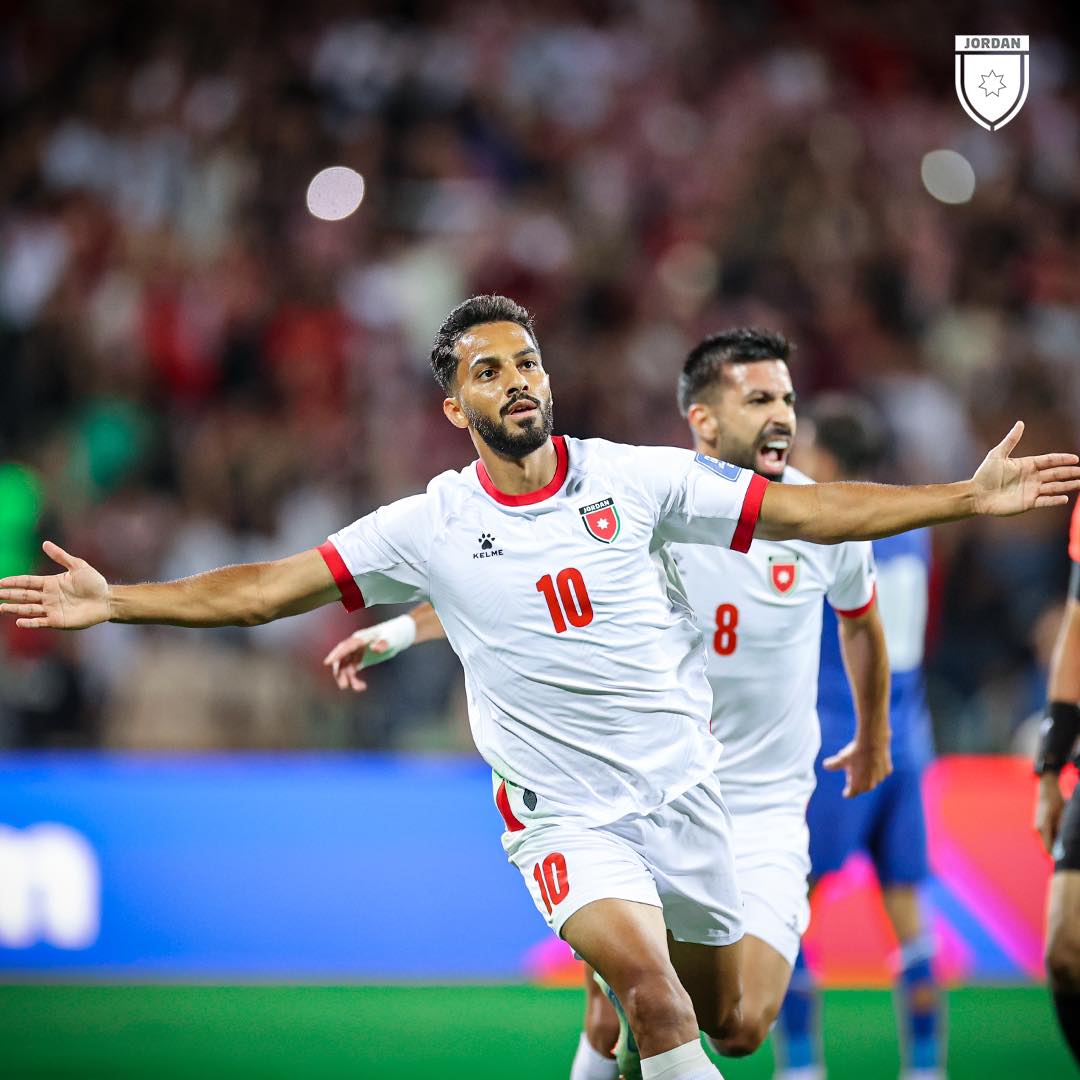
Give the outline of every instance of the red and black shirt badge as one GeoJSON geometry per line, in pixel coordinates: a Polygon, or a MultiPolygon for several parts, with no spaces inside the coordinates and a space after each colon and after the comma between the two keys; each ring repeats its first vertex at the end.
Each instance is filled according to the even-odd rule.
{"type": "Polygon", "coordinates": [[[585,528],[593,538],[603,543],[610,544],[617,538],[621,529],[621,520],[617,509],[612,498],[608,498],[579,508],[585,528]]]}

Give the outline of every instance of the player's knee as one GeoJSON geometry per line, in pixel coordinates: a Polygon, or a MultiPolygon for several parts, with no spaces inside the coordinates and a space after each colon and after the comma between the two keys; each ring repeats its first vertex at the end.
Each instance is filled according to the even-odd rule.
{"type": "Polygon", "coordinates": [[[657,974],[638,978],[621,999],[630,1026],[639,1042],[644,1038],[655,1038],[670,1034],[691,1031],[696,1034],[697,1024],[692,1003],[687,993],[673,976],[657,974]]]}
{"type": "Polygon", "coordinates": [[[775,1017],[757,1009],[740,1006],[734,1019],[725,1033],[713,1037],[712,1041],[718,1052],[727,1057],[743,1057],[753,1053],[765,1042],[775,1017]]]}
{"type": "Polygon", "coordinates": [[[1080,937],[1073,933],[1060,932],[1052,935],[1048,943],[1045,957],[1047,970],[1052,987],[1057,991],[1080,992],[1080,937]]]}

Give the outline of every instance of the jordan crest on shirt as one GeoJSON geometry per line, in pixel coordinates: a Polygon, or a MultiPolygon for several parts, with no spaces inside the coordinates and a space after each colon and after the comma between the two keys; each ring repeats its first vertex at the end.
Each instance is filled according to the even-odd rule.
{"type": "Polygon", "coordinates": [[[579,508],[585,528],[594,539],[606,544],[610,544],[618,537],[621,527],[621,523],[618,511],[612,498],[608,498],[579,508]]]}
{"type": "Polygon", "coordinates": [[[775,592],[781,595],[785,595],[791,592],[796,586],[799,575],[799,556],[794,554],[789,556],[773,556],[769,558],[768,568],[770,584],[775,592]]]}

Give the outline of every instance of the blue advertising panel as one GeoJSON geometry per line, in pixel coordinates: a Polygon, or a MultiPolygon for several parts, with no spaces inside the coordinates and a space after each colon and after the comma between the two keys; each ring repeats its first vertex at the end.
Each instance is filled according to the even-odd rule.
{"type": "Polygon", "coordinates": [[[29,754],[0,756],[0,976],[23,973],[84,974],[176,978],[283,978],[353,980],[389,978],[509,978],[521,976],[528,957],[550,935],[500,846],[501,820],[493,803],[489,771],[478,761],[378,756],[213,756],[182,758],[101,755],[29,754]]]}

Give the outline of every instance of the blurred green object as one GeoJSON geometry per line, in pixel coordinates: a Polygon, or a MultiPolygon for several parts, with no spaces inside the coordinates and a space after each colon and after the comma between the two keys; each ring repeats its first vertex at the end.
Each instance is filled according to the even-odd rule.
{"type": "MultiPolygon", "coordinates": [[[[581,989],[546,989],[525,985],[391,986],[0,985],[0,1075],[13,1077],[184,1080],[247,1080],[333,1080],[565,1080],[580,1030],[583,996],[581,989]]],[[[949,992],[949,1080],[1004,1080],[1078,1076],[1055,1026],[1050,1000],[1044,987],[964,988],[949,992]]],[[[829,1080],[894,1080],[900,1068],[892,1001],[888,991],[826,990],[824,1026],[829,1080]]],[[[772,1049],[767,1046],[748,1058],[722,1064],[726,1080],[768,1080],[772,1073],[772,1049]]]]}
{"type": "Polygon", "coordinates": [[[42,495],[41,486],[35,474],[24,466],[11,462],[0,463],[0,577],[29,573],[37,563],[37,529],[42,507],[42,495]]]}
{"type": "Polygon", "coordinates": [[[145,457],[151,442],[153,425],[147,413],[131,401],[117,398],[100,398],[88,403],[77,420],[75,431],[84,452],[87,478],[98,495],[107,495],[126,480],[145,457]]]}

